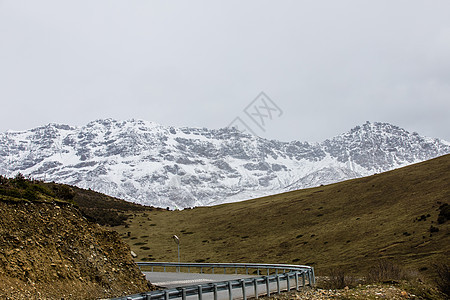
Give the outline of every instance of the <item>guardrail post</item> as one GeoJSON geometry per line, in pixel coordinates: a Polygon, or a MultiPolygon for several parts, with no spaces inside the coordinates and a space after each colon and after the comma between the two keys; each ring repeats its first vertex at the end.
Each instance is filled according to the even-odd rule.
{"type": "Polygon", "coordinates": [[[312,276],[313,280],[313,284],[315,285],[315,276],[314,269],[315,268],[311,267],[312,276]]]}
{"type": "Polygon", "coordinates": [[[246,293],[245,280],[243,279],[241,280],[242,290],[243,300],[244,300],[248,299],[246,297],[246,293]]]}
{"type": "Polygon", "coordinates": [[[288,272],[286,279],[287,287],[287,292],[290,292],[290,277],[289,279],[290,276],[288,272]]]}
{"type": "Polygon", "coordinates": [[[203,267],[201,267],[200,270],[200,274],[204,273],[203,272],[203,267]]]}
{"type": "Polygon", "coordinates": [[[270,268],[267,268],[267,274],[269,277],[270,273],[270,268]]]}
{"type": "Polygon", "coordinates": [[[198,285],[198,299],[201,300],[202,300],[202,286],[200,285],[198,285]]]}
{"type": "Polygon", "coordinates": [[[165,300],[169,300],[169,291],[167,290],[165,290],[164,297],[165,300]]]}
{"type": "Polygon", "coordinates": [[[182,288],[182,300],[186,300],[186,289],[184,288],[182,288]]]}
{"type": "Polygon", "coordinates": [[[303,270],[302,275],[302,287],[305,287],[305,273],[303,270]]]}
{"type": "Polygon", "coordinates": [[[257,283],[257,279],[255,279],[257,278],[253,279],[254,288],[255,298],[256,299],[258,299],[258,292],[257,283]]]}
{"type": "Polygon", "coordinates": [[[149,294],[146,295],[146,300],[151,300],[151,295],[149,294]]]}
{"type": "Polygon", "coordinates": [[[231,281],[228,281],[229,298],[229,300],[232,300],[233,299],[232,294],[232,285],[231,281]]]}
{"type": "Polygon", "coordinates": [[[248,267],[244,268],[246,269],[246,275],[248,275],[248,267]]]}
{"type": "Polygon", "coordinates": [[[280,280],[279,276],[280,275],[276,276],[277,290],[277,294],[280,294],[280,280]]]}
{"type": "Polygon", "coordinates": [[[217,284],[213,284],[213,288],[214,300],[217,300],[218,298],[217,292],[218,292],[217,284]]]}
{"type": "Polygon", "coordinates": [[[266,285],[267,297],[270,297],[270,286],[269,277],[265,277],[266,285]]]}
{"type": "Polygon", "coordinates": [[[296,291],[299,291],[299,284],[298,271],[296,271],[295,274],[295,287],[296,291]]]}

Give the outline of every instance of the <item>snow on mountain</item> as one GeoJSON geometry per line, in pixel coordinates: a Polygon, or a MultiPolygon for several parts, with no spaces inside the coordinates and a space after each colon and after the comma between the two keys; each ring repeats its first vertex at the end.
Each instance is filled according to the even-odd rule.
{"type": "Polygon", "coordinates": [[[179,128],[162,126],[154,123],[140,120],[117,121],[112,119],[94,121],[82,127],[73,127],[66,125],[52,124],[25,131],[0,133],[0,173],[11,177],[20,172],[34,178],[70,184],[94,190],[130,201],[153,206],[179,208],[217,204],[248,199],[295,189],[317,186],[385,171],[450,153],[450,142],[424,137],[387,123],[366,123],[334,138],[315,144],[297,141],[285,142],[264,139],[242,133],[232,128],[213,130],[198,128],[179,128]]]}

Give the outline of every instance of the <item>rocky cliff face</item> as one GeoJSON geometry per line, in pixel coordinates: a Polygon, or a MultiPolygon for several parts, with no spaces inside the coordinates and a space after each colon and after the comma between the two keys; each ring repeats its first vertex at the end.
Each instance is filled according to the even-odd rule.
{"type": "Polygon", "coordinates": [[[317,186],[385,171],[450,153],[450,142],[424,137],[387,123],[365,123],[344,134],[320,143],[274,141],[244,134],[232,128],[213,130],[197,128],[182,128],[166,127],[153,123],[139,120],[119,121],[107,119],[94,121],[82,127],[53,124],[21,132],[6,132],[0,134],[0,173],[11,176],[21,172],[34,178],[70,184],[91,189],[134,202],[162,207],[176,207],[180,208],[216,204],[241,200],[301,188],[317,186]]]}

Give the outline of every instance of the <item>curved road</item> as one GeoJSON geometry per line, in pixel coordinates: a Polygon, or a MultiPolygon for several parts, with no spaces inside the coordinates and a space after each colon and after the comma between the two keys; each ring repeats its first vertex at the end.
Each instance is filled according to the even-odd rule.
{"type": "MultiPolygon", "coordinates": [[[[245,278],[251,278],[256,276],[252,275],[228,274],[186,273],[180,272],[176,273],[172,272],[143,272],[148,280],[154,285],[162,289],[170,289],[185,286],[190,286],[224,281],[235,280],[245,278]]],[[[228,291],[218,291],[218,300],[229,300],[229,295],[228,291]]],[[[255,297],[255,293],[254,288],[250,286],[246,288],[246,297],[255,297]]],[[[243,297],[241,289],[233,289],[233,296],[234,299],[243,297]]],[[[266,286],[258,286],[258,295],[262,296],[266,294],[266,286]]],[[[271,293],[276,293],[278,288],[276,283],[271,283],[270,286],[271,293]]],[[[208,293],[203,295],[203,300],[208,300],[213,299],[213,293],[208,293]]],[[[287,288],[286,282],[282,282],[280,285],[280,290],[286,290],[287,288]]],[[[198,299],[197,295],[193,296],[188,296],[187,299],[192,300],[198,299]]],[[[295,288],[291,280],[291,289],[295,288]]]]}
{"type": "Polygon", "coordinates": [[[168,289],[177,287],[194,285],[232,280],[236,280],[242,278],[251,278],[255,276],[247,275],[221,274],[191,273],[177,272],[179,273],[169,272],[143,272],[148,280],[154,285],[163,288],[168,288],[168,289]]]}

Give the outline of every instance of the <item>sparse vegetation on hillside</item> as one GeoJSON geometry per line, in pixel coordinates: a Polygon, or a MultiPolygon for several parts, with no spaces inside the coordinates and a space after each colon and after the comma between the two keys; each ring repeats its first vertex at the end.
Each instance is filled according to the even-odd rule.
{"type": "Polygon", "coordinates": [[[66,202],[74,204],[74,203],[70,201],[71,199],[58,198],[56,194],[51,190],[44,185],[31,180],[27,179],[19,172],[15,177],[10,179],[0,175],[0,194],[4,201],[15,201],[26,200],[30,201],[51,202],[66,202]]]}
{"type": "Polygon", "coordinates": [[[54,202],[65,202],[70,203],[76,206],[88,220],[103,225],[113,226],[124,225],[128,215],[124,212],[135,211],[147,211],[156,210],[156,208],[148,207],[126,201],[105,195],[97,192],[63,184],[53,183],[49,183],[24,177],[20,172],[13,178],[8,178],[0,175],[0,195],[4,196],[3,200],[15,201],[26,200],[31,201],[54,202]]]}
{"type": "Polygon", "coordinates": [[[129,202],[90,190],[83,189],[73,186],[68,186],[63,184],[51,183],[45,183],[45,185],[53,190],[57,191],[63,195],[68,195],[78,206],[80,210],[86,218],[101,225],[113,226],[124,225],[128,217],[127,211],[147,211],[158,210],[158,209],[129,202]]]}

